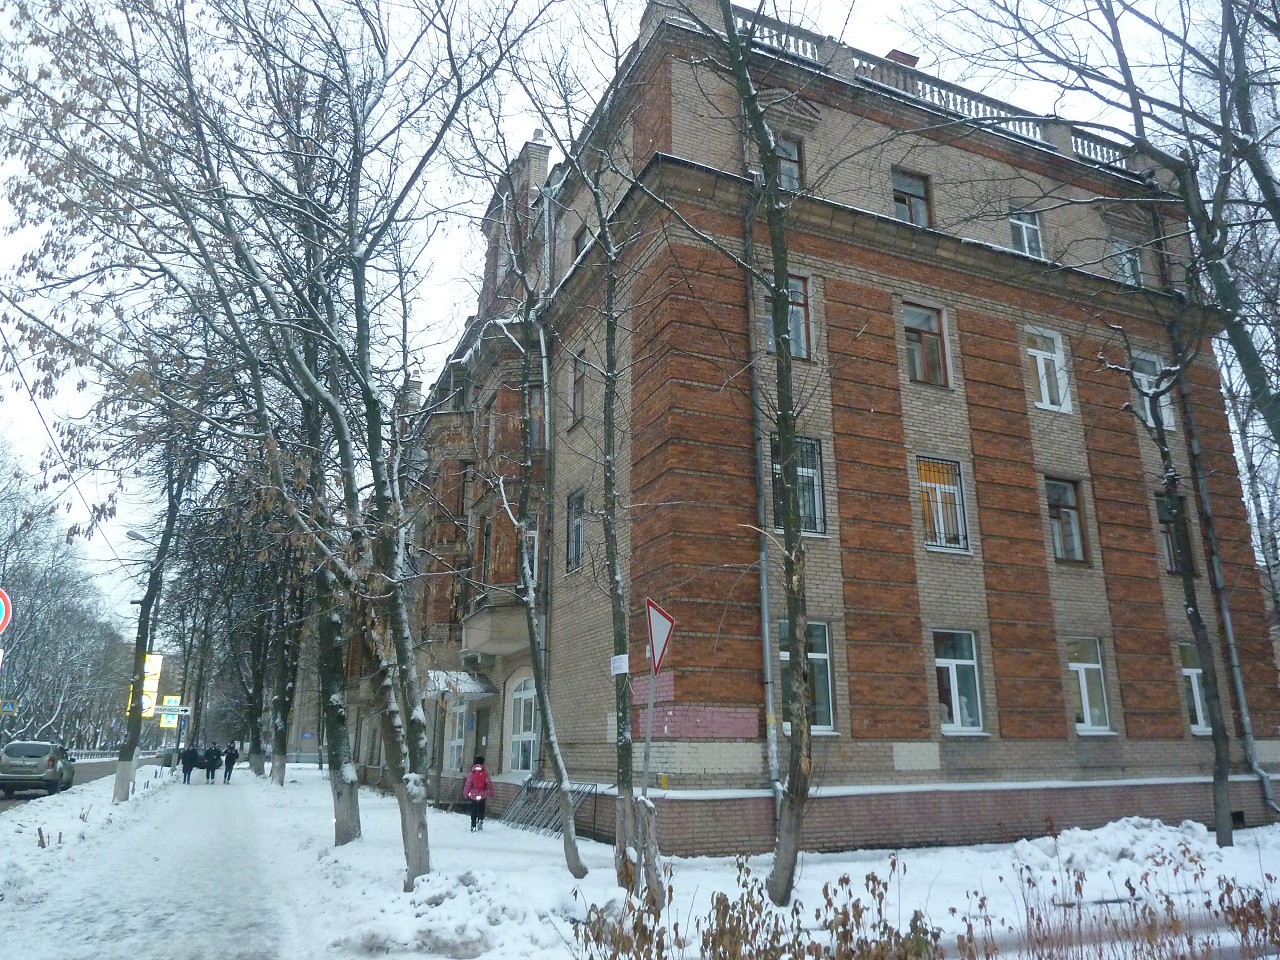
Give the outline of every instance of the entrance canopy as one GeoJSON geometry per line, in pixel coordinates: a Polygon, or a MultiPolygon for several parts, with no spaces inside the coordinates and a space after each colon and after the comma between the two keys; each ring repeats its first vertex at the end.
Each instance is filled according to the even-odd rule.
{"type": "Polygon", "coordinates": [[[486,677],[473,675],[463,671],[427,670],[426,676],[424,699],[437,699],[443,694],[451,699],[470,702],[490,698],[497,694],[496,687],[486,677]]]}

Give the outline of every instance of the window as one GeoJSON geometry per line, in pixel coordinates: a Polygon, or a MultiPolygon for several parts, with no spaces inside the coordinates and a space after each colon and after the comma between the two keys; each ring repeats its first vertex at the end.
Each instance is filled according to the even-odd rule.
{"type": "Polygon", "coordinates": [[[903,317],[907,350],[909,379],[913,381],[942,386],[947,384],[941,314],[939,310],[903,304],[903,317]]]}
{"type": "Polygon", "coordinates": [[[945,733],[973,732],[982,730],[981,707],[978,692],[978,669],[974,636],[971,632],[933,631],[941,730],[945,733]]]}
{"type": "MultiPolygon", "coordinates": [[[[533,581],[537,583],[540,560],[539,553],[539,535],[538,522],[536,518],[530,518],[524,536],[525,552],[533,574],[533,581]]],[[[524,558],[520,559],[520,581],[524,583],[524,558]]]]}
{"type": "Polygon", "coordinates": [[[924,177],[894,169],[892,173],[893,199],[896,218],[917,226],[926,227],[930,225],[928,197],[928,182],[924,177]]]}
{"type": "MultiPolygon", "coordinates": [[[[808,282],[807,278],[791,275],[788,279],[788,295],[789,299],[788,328],[791,354],[794,359],[810,359],[810,345],[808,282]]],[[[770,287],[773,281],[770,276],[766,290],[766,347],[769,352],[776,352],[776,339],[774,335],[772,315],[772,297],[770,287]]]]}
{"type": "Polygon", "coordinates": [[[572,361],[572,371],[570,423],[574,425],[583,419],[585,412],[585,387],[587,366],[584,353],[575,354],[572,361]]]}
{"type": "Polygon", "coordinates": [[[1081,533],[1079,509],[1079,489],[1075,482],[1050,479],[1046,478],[1045,483],[1054,559],[1068,561],[1084,561],[1085,557],[1081,533]]]}
{"type": "Polygon", "coordinates": [[[1193,734],[1207,734],[1211,732],[1205,707],[1203,670],[1195,643],[1184,642],[1179,644],[1179,653],[1182,677],[1183,677],[1190,728],[1193,734]]]}
{"type": "Polygon", "coordinates": [[[1156,499],[1158,519],[1161,527],[1161,550],[1166,572],[1173,574],[1180,574],[1182,569],[1181,563],[1185,561],[1194,575],[1195,571],[1194,555],[1190,538],[1190,521],[1186,513],[1186,498],[1179,495],[1173,503],[1165,494],[1158,494],[1156,499]],[[1181,537],[1178,531],[1178,514],[1182,518],[1181,537]]]}
{"type": "Polygon", "coordinates": [[[1037,258],[1043,258],[1043,248],[1041,238],[1041,231],[1037,212],[1025,210],[1012,210],[1009,215],[1013,248],[1018,251],[1037,258]]]}
{"type": "Polygon", "coordinates": [[[534,386],[529,388],[529,429],[530,447],[534,450],[542,450],[544,443],[544,399],[542,386],[534,386]]]}
{"type": "Polygon", "coordinates": [[[969,546],[964,511],[960,467],[956,462],[921,457],[917,459],[917,467],[926,547],[967,550],[969,546]]]}
{"type": "Polygon", "coordinates": [[[466,709],[465,703],[456,703],[449,714],[447,768],[456,771],[462,771],[464,749],[466,709]]]}
{"type": "Polygon", "coordinates": [[[461,461],[459,471],[459,492],[457,516],[464,516],[467,511],[469,487],[474,471],[474,464],[470,461],[461,461]]]}
{"type": "Polygon", "coordinates": [[[494,454],[497,449],[498,416],[496,409],[496,398],[486,406],[483,420],[485,432],[484,453],[486,457],[494,454]]]}
{"type": "Polygon", "coordinates": [[[1158,407],[1161,422],[1167,432],[1176,430],[1176,424],[1173,412],[1172,395],[1172,388],[1167,389],[1157,397],[1151,395],[1166,384],[1162,382],[1163,364],[1158,358],[1147,355],[1138,355],[1133,357],[1131,364],[1132,377],[1139,392],[1138,405],[1139,412],[1144,422],[1149,426],[1154,426],[1155,420],[1154,410],[1158,407]]]}
{"type": "Polygon", "coordinates": [[[585,492],[578,491],[568,495],[566,512],[567,524],[566,567],[570,571],[582,566],[585,550],[585,492]]]}
{"type": "Polygon", "coordinates": [[[492,548],[492,521],[487,518],[483,520],[481,551],[481,569],[480,580],[482,584],[487,586],[490,581],[490,564],[492,548]]]}
{"type": "Polygon", "coordinates": [[[776,142],[776,152],[779,170],[779,184],[782,189],[788,191],[799,191],[802,186],[802,161],[801,146],[798,140],[784,138],[778,138],[776,142]]]}
{"type": "MultiPolygon", "coordinates": [[[[811,622],[807,623],[808,655],[810,674],[810,690],[813,709],[811,729],[834,732],[831,687],[829,639],[827,624],[811,622]]],[[[784,723],[789,725],[791,721],[790,696],[791,689],[789,624],[785,621],[779,623],[779,639],[781,670],[782,711],[784,723]]]]}
{"type": "Polygon", "coordinates": [[[511,697],[511,731],[508,769],[515,771],[532,772],[537,759],[538,721],[533,678],[525,678],[515,685],[511,697]]]}
{"type": "Polygon", "coordinates": [[[587,226],[582,226],[573,237],[573,255],[576,260],[592,241],[592,234],[587,226]]]}
{"type": "Polygon", "coordinates": [[[1065,351],[1061,336],[1051,331],[1027,328],[1028,352],[1036,372],[1038,395],[1035,406],[1041,409],[1070,413],[1071,407],[1065,351]]]}
{"type": "Polygon", "coordinates": [[[1104,690],[1103,675],[1099,640],[1092,638],[1071,638],[1066,640],[1068,667],[1071,674],[1071,701],[1074,711],[1077,731],[1083,733],[1109,732],[1110,728],[1104,690]]]}
{"type": "Polygon", "coordinates": [[[1143,284],[1140,251],[1137,246],[1125,240],[1113,239],[1109,245],[1109,256],[1116,279],[1123,283],[1140,288],[1143,284]]]}
{"type": "MultiPolygon", "coordinates": [[[[797,474],[800,523],[803,532],[825,534],[825,515],[822,480],[821,442],[813,438],[796,437],[797,474]]],[[[773,466],[774,519],[775,527],[781,529],[784,516],[784,489],[782,464],[780,460],[777,435],[771,437],[771,454],[773,466]]]]}

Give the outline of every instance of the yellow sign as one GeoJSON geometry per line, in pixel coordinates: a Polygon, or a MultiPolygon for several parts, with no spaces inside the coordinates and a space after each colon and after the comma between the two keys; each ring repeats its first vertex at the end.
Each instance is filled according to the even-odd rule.
{"type": "Polygon", "coordinates": [[[142,718],[153,718],[163,660],[163,656],[151,654],[146,656],[144,672],[142,703],[142,718]]]}
{"type": "Polygon", "coordinates": [[[159,726],[161,728],[165,728],[176,729],[178,725],[178,716],[175,714],[162,714],[160,719],[159,726]]]}

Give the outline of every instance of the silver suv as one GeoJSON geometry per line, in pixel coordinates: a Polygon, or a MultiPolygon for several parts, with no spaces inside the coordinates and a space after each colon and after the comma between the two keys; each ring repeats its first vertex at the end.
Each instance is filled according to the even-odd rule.
{"type": "Polygon", "coordinates": [[[0,752],[0,789],[6,798],[11,797],[15,791],[41,789],[53,794],[71,787],[75,776],[74,761],[62,746],[48,742],[16,741],[8,744],[0,752]]]}

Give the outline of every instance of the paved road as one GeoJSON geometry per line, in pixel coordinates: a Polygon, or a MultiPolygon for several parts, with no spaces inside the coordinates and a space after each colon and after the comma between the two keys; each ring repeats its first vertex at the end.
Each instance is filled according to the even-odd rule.
{"type": "MultiPolygon", "coordinates": [[[[77,761],[75,780],[71,789],[75,790],[75,785],[98,779],[102,777],[114,775],[116,762],[113,758],[101,760],[87,760],[77,761]]],[[[45,795],[42,791],[27,791],[15,794],[12,799],[5,799],[0,794],[0,812],[45,795]]],[[[141,761],[141,765],[155,765],[159,760],[153,755],[144,755],[141,761]]],[[[152,776],[150,771],[139,776],[152,776]]]]}

